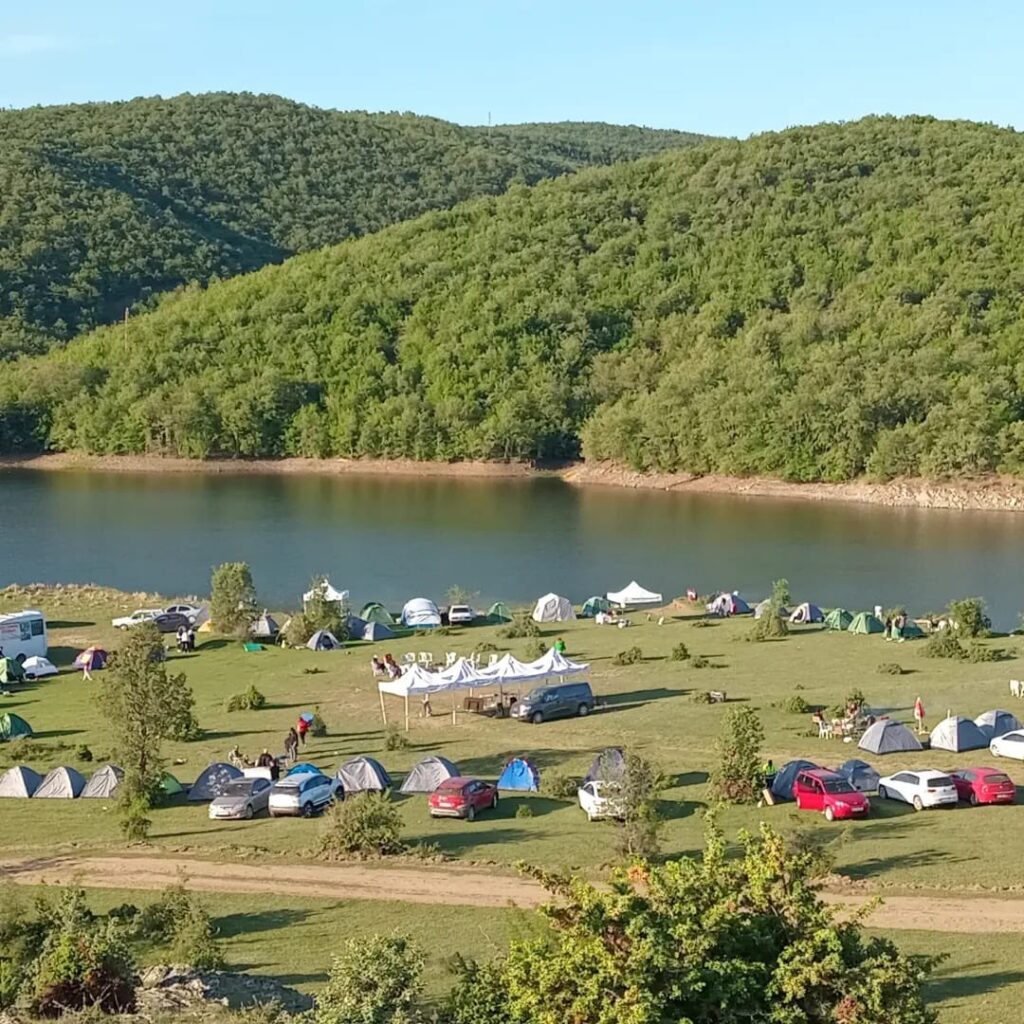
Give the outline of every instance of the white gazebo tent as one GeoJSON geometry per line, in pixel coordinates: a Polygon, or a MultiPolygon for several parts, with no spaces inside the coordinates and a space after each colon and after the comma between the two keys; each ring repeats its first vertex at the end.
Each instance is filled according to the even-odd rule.
{"type": "Polygon", "coordinates": [[[329,602],[340,603],[344,603],[348,601],[350,594],[349,590],[339,590],[332,586],[329,580],[325,579],[323,585],[317,589],[311,589],[303,594],[303,603],[304,605],[312,599],[319,594],[325,600],[329,602]]]}
{"type": "Polygon", "coordinates": [[[553,676],[563,676],[586,671],[590,665],[586,663],[577,663],[567,658],[561,653],[551,647],[542,657],[524,667],[531,670],[533,678],[543,678],[553,676]]]}
{"type": "Polygon", "coordinates": [[[663,603],[662,595],[645,589],[634,580],[621,590],[616,592],[608,592],[605,597],[614,604],[624,607],[643,605],[658,605],[663,603]]]}

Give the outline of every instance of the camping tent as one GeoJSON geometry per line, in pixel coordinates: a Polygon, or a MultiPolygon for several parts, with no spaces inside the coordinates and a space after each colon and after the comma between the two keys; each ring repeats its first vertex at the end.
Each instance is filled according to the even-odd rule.
{"type": "Polygon", "coordinates": [[[750,606],[736,593],[728,593],[722,592],[706,607],[709,613],[722,616],[745,614],[751,611],[750,606]]]}
{"type": "Polygon", "coordinates": [[[575,620],[576,617],[570,602],[565,598],[553,593],[549,593],[539,598],[536,603],[532,616],[535,622],[558,622],[575,620]]]}
{"type": "Polygon", "coordinates": [[[600,781],[621,781],[625,774],[626,766],[625,757],[622,749],[618,747],[608,747],[595,756],[588,771],[584,777],[583,782],[600,781]]]}
{"type": "Polygon", "coordinates": [[[345,624],[346,633],[349,638],[361,638],[368,624],[367,620],[355,615],[348,615],[345,624]]]}
{"type": "Polygon", "coordinates": [[[957,752],[987,748],[990,740],[981,729],[971,720],[962,716],[950,716],[938,723],[931,732],[930,745],[932,749],[940,749],[957,752]]]}
{"type": "Polygon", "coordinates": [[[460,775],[458,767],[452,762],[442,756],[427,756],[418,762],[406,776],[399,791],[406,794],[415,793],[431,793],[446,779],[460,775]]]}
{"type": "Polygon", "coordinates": [[[880,775],[876,770],[864,761],[857,759],[852,759],[845,762],[836,769],[837,773],[846,779],[853,788],[861,792],[871,792],[877,790],[880,775]]]}
{"type": "Polygon", "coordinates": [[[395,625],[395,621],[388,611],[378,602],[369,602],[363,606],[358,616],[368,622],[375,622],[385,626],[390,627],[395,625]]]}
{"type": "Polygon", "coordinates": [[[535,678],[539,679],[554,676],[562,676],[586,671],[589,667],[589,663],[577,663],[567,658],[552,646],[537,660],[528,663],[523,667],[528,678],[535,678]]]}
{"type": "MultiPolygon", "coordinates": [[[[766,598],[757,604],[754,608],[754,618],[759,620],[768,612],[771,606],[771,598],[766,598]]],[[[791,613],[785,606],[779,607],[779,614],[784,617],[789,617],[791,613]]]]}
{"type": "Polygon", "coordinates": [[[11,798],[27,798],[32,796],[42,782],[42,777],[32,769],[22,766],[16,766],[7,770],[0,778],[0,797],[11,798]]]}
{"type": "Polygon", "coordinates": [[[524,758],[513,758],[505,766],[497,782],[498,789],[521,791],[537,791],[539,787],[539,773],[535,766],[528,760],[524,758]]]}
{"type": "Polygon", "coordinates": [[[581,609],[581,617],[590,618],[596,616],[598,612],[606,613],[612,609],[612,604],[607,598],[596,595],[587,599],[584,603],[581,609]]]}
{"type": "Polygon", "coordinates": [[[985,712],[974,720],[979,729],[990,739],[1021,728],[1021,723],[1016,716],[1006,710],[994,709],[985,712]]]}
{"type": "Polygon", "coordinates": [[[342,644],[338,640],[332,633],[326,630],[318,630],[310,637],[305,646],[310,649],[316,651],[333,650],[342,648],[342,644]]]}
{"type": "Polygon", "coordinates": [[[824,621],[824,615],[819,607],[810,603],[804,602],[795,608],[789,618],[790,623],[820,623],[824,621]]]}
{"type": "Polygon", "coordinates": [[[494,625],[511,622],[513,618],[512,612],[505,603],[500,601],[494,603],[488,611],[486,617],[488,624],[494,625]]]}
{"type": "Polygon", "coordinates": [[[87,667],[91,670],[98,670],[104,668],[108,659],[108,654],[104,649],[96,647],[91,647],[79,653],[75,660],[74,665],[76,668],[83,669],[87,667]]]}
{"type": "Polygon", "coordinates": [[[642,605],[656,605],[661,604],[663,600],[661,594],[652,592],[642,587],[634,580],[621,590],[616,592],[608,592],[606,596],[608,600],[614,604],[624,607],[642,605]]]}
{"type": "Polygon", "coordinates": [[[30,737],[34,734],[30,724],[15,713],[6,713],[0,716],[0,741],[4,741],[30,737]]]}
{"type": "Polygon", "coordinates": [[[848,632],[859,634],[872,634],[884,632],[884,625],[878,618],[871,613],[865,612],[859,612],[852,620],[850,624],[847,628],[848,632]]]}
{"type": "Polygon", "coordinates": [[[853,621],[853,617],[851,613],[843,608],[834,608],[825,617],[824,622],[828,629],[836,631],[846,631],[853,621]]]}
{"type": "Polygon", "coordinates": [[[33,799],[46,798],[55,798],[70,799],[77,798],[81,793],[85,785],[85,778],[73,768],[66,766],[61,766],[51,770],[44,778],[33,794],[33,799]]]}
{"type": "Polygon", "coordinates": [[[31,679],[46,677],[58,674],[58,669],[48,658],[40,656],[33,656],[26,659],[22,665],[26,678],[31,679]]]}
{"type": "Polygon", "coordinates": [[[188,801],[211,801],[222,794],[228,783],[243,776],[241,770],[229,764],[221,762],[216,762],[209,765],[198,777],[188,791],[188,801]]]}
{"type": "Polygon", "coordinates": [[[361,633],[361,638],[366,641],[381,641],[395,638],[396,635],[392,629],[386,625],[377,621],[367,621],[361,633]]]}
{"type": "Polygon", "coordinates": [[[356,756],[347,760],[338,768],[335,777],[341,784],[346,795],[366,791],[384,791],[392,785],[390,777],[381,764],[372,757],[356,756]]]}
{"type": "Polygon", "coordinates": [[[322,774],[319,768],[312,764],[307,762],[300,762],[291,767],[287,773],[288,776],[305,773],[322,774]]]}
{"type": "Polygon", "coordinates": [[[908,620],[902,631],[902,637],[905,639],[921,639],[925,637],[924,630],[915,622],[908,620]]]}
{"type": "Polygon", "coordinates": [[[858,744],[858,748],[880,755],[900,752],[921,750],[922,746],[916,737],[905,725],[890,719],[879,719],[865,731],[858,744]]]}
{"type": "Polygon", "coordinates": [[[403,607],[401,619],[403,625],[412,628],[433,628],[441,625],[441,617],[436,605],[432,600],[425,598],[412,598],[403,607]]]}
{"type": "Polygon", "coordinates": [[[256,639],[275,639],[281,631],[279,625],[274,617],[264,610],[263,614],[254,622],[251,631],[252,637],[256,639]]]}
{"type": "Polygon", "coordinates": [[[0,658],[0,683],[7,684],[25,681],[25,673],[21,664],[11,658],[5,657],[0,658]]]}
{"type": "Polygon", "coordinates": [[[794,799],[793,790],[797,775],[802,771],[809,769],[815,769],[820,767],[812,762],[805,760],[794,760],[785,763],[778,771],[771,784],[771,795],[777,799],[789,801],[794,799]]]}
{"type": "Polygon", "coordinates": [[[310,590],[304,593],[303,600],[304,605],[316,596],[321,596],[325,601],[339,604],[347,601],[349,597],[349,590],[339,590],[333,587],[327,579],[325,578],[321,586],[310,590]]]}
{"type": "Polygon", "coordinates": [[[187,791],[178,780],[172,774],[164,772],[159,783],[159,788],[165,796],[171,797],[183,794],[187,791]]]}
{"type": "Polygon", "coordinates": [[[82,798],[109,798],[114,797],[124,774],[123,769],[111,764],[107,764],[93,773],[80,794],[82,798]]]}

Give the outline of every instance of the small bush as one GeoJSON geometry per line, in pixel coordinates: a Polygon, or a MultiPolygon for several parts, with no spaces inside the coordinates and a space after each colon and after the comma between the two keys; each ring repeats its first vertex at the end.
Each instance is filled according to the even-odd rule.
{"type": "Polygon", "coordinates": [[[671,652],[670,660],[680,662],[689,660],[690,654],[686,645],[680,642],[674,646],[671,652]]]}
{"type": "Polygon", "coordinates": [[[931,658],[955,660],[965,660],[967,653],[951,629],[947,628],[935,632],[930,635],[924,647],[925,656],[931,658]]]}
{"type": "Polygon", "coordinates": [[[78,760],[85,762],[91,762],[94,760],[94,756],[90,748],[85,744],[80,744],[76,749],[76,753],[75,755],[78,760]]]}
{"type": "Polygon", "coordinates": [[[235,694],[227,701],[226,710],[231,712],[261,709],[266,705],[266,697],[251,684],[244,692],[235,694]]]}
{"type": "Polygon", "coordinates": [[[473,651],[478,654],[482,654],[497,653],[499,649],[494,643],[484,641],[486,642],[479,642],[474,646],[473,651]]]}
{"type": "Polygon", "coordinates": [[[810,704],[800,695],[794,695],[783,700],[778,705],[782,710],[794,714],[807,714],[811,712],[812,708],[810,704]]]}
{"type": "Polygon", "coordinates": [[[534,814],[533,808],[527,803],[521,803],[516,807],[515,818],[532,818],[534,814]]]}
{"type": "Polygon", "coordinates": [[[354,856],[383,856],[402,852],[404,845],[401,839],[403,820],[397,807],[386,794],[372,793],[360,793],[333,805],[322,823],[318,853],[323,859],[334,860],[344,859],[354,856]]]}
{"type": "Polygon", "coordinates": [[[709,705],[712,703],[710,693],[707,691],[694,691],[689,698],[692,703],[699,704],[709,705]]]}
{"type": "Polygon", "coordinates": [[[783,639],[789,635],[789,624],[776,607],[772,606],[758,618],[754,620],[753,626],[748,637],[755,642],[783,639]]]}
{"type": "Polygon", "coordinates": [[[497,636],[506,639],[514,639],[536,637],[541,636],[541,631],[530,615],[525,612],[517,612],[511,621],[497,632],[497,636]]]}
{"type": "Polygon", "coordinates": [[[579,780],[574,777],[557,772],[547,772],[542,777],[540,790],[545,796],[556,799],[572,799],[576,797],[579,786],[579,780]]]}
{"type": "Polygon", "coordinates": [[[613,658],[613,664],[617,666],[625,666],[640,663],[643,659],[642,651],[638,646],[634,646],[619,652],[613,658]]]}
{"type": "Polygon", "coordinates": [[[694,628],[707,628],[712,626],[714,624],[706,617],[702,617],[691,622],[690,625],[694,628]]]}
{"type": "Polygon", "coordinates": [[[876,672],[880,674],[885,674],[898,676],[904,674],[905,671],[899,663],[887,662],[881,663],[876,667],[876,672]]]}
{"type": "Polygon", "coordinates": [[[703,656],[698,655],[692,658],[690,662],[691,667],[695,669],[703,669],[711,667],[711,664],[710,660],[703,656]]]}
{"type": "Polygon", "coordinates": [[[127,843],[142,843],[147,840],[152,821],[147,816],[150,809],[150,801],[142,794],[131,795],[126,787],[125,795],[119,802],[119,827],[127,843]]]}
{"type": "Polygon", "coordinates": [[[312,737],[323,737],[327,735],[327,727],[325,722],[320,713],[319,706],[314,708],[313,718],[310,724],[309,732],[312,737]]]}
{"type": "Polygon", "coordinates": [[[992,648],[986,647],[976,640],[972,640],[968,646],[965,653],[965,660],[971,663],[983,663],[999,661],[1005,659],[1005,652],[999,648],[992,648]]]}
{"type": "Polygon", "coordinates": [[[735,804],[755,803],[762,783],[760,748],[764,740],[764,730],[756,713],[751,707],[739,707],[729,712],[723,724],[722,734],[717,743],[719,760],[712,777],[713,788],[724,801],[735,804]]]}
{"type": "Polygon", "coordinates": [[[222,970],[226,964],[224,956],[215,936],[215,930],[211,919],[205,908],[190,899],[187,911],[175,921],[171,954],[174,963],[186,965],[197,971],[211,971],[222,970]]]}
{"type": "Polygon", "coordinates": [[[526,661],[533,661],[543,656],[549,648],[547,644],[541,639],[537,639],[526,645],[524,649],[524,656],[526,661]]]}
{"type": "Polygon", "coordinates": [[[404,732],[394,723],[389,723],[386,728],[385,733],[385,749],[389,751],[395,751],[407,749],[410,744],[404,732]]]}

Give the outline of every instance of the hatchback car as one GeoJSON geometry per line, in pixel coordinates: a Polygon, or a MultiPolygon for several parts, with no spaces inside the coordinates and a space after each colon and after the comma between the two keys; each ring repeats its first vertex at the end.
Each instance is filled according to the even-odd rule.
{"type": "Polygon", "coordinates": [[[473,821],[479,811],[497,807],[499,798],[498,791],[495,785],[476,778],[454,777],[444,780],[428,797],[428,806],[431,817],[454,817],[463,818],[468,821],[473,821]]]}
{"type": "Polygon", "coordinates": [[[186,626],[191,625],[198,625],[203,617],[203,610],[201,606],[185,603],[173,604],[164,609],[165,614],[175,614],[184,616],[186,626]]]}
{"type": "Polygon", "coordinates": [[[954,771],[951,775],[960,800],[967,801],[974,807],[980,804],[1013,803],[1015,799],[1015,785],[1005,773],[991,768],[973,767],[954,771]]]}
{"type": "Polygon", "coordinates": [[[467,605],[461,604],[451,605],[448,611],[448,620],[450,625],[457,625],[472,624],[475,618],[474,611],[467,605]]]}
{"type": "Polygon", "coordinates": [[[267,810],[271,791],[271,784],[269,780],[257,777],[236,779],[228,783],[221,794],[213,799],[209,807],[209,818],[214,819],[251,819],[258,814],[267,810]]]}
{"type": "Polygon", "coordinates": [[[126,630],[141,623],[152,621],[162,614],[161,609],[139,609],[129,615],[119,617],[112,619],[112,626],[122,630],[126,630]]]}
{"type": "Polygon", "coordinates": [[[593,692],[588,682],[580,682],[538,687],[529,692],[525,698],[514,705],[512,714],[521,721],[539,724],[547,720],[566,717],[578,716],[583,717],[593,709],[595,703],[593,692]]]}
{"type": "Polygon", "coordinates": [[[812,769],[799,772],[792,788],[798,809],[821,812],[828,821],[866,816],[870,810],[870,802],[865,795],[854,788],[849,781],[837,773],[823,769],[812,769]]]}
{"type": "Polygon", "coordinates": [[[1024,760],[1024,730],[1015,730],[993,738],[990,742],[990,751],[994,756],[1006,757],[1019,760],[1024,760]]]}
{"type": "Polygon", "coordinates": [[[620,788],[616,783],[600,780],[592,780],[585,783],[577,789],[578,803],[586,814],[588,821],[603,819],[623,819],[625,812],[620,788]]]}
{"type": "Polygon", "coordinates": [[[900,772],[880,779],[878,789],[879,797],[883,799],[901,800],[910,804],[919,811],[927,807],[952,806],[956,805],[959,798],[953,780],[948,774],[933,770],[900,772]]]}
{"type": "Polygon", "coordinates": [[[317,772],[307,772],[285,777],[272,785],[269,797],[268,809],[271,817],[300,815],[307,818],[313,816],[332,802],[339,787],[337,781],[317,772]]]}
{"type": "Polygon", "coordinates": [[[151,620],[160,633],[176,633],[180,628],[190,629],[192,624],[186,616],[180,613],[173,613],[165,612],[158,615],[151,620]]]}

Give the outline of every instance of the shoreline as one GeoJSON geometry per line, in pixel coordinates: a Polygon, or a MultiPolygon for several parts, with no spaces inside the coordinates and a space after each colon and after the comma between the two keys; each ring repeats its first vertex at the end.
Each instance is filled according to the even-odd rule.
{"type": "Polygon", "coordinates": [[[841,502],[903,508],[1014,512],[1024,511],[1024,479],[995,475],[961,481],[898,479],[882,483],[859,480],[837,483],[794,483],[767,477],[736,477],[682,473],[644,474],[618,465],[578,463],[539,467],[526,463],[471,462],[435,463],[403,459],[361,459],[197,460],[147,455],[98,456],[81,453],[53,453],[24,457],[12,456],[0,457],[0,469],[18,469],[48,472],[83,471],[132,474],[179,473],[218,475],[256,475],[393,476],[460,479],[559,479],[574,486],[611,488],[823,502],[841,502]]]}

